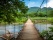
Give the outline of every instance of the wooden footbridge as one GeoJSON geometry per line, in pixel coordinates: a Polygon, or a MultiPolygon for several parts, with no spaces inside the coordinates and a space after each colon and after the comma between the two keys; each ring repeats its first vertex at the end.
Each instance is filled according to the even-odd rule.
{"type": "Polygon", "coordinates": [[[26,23],[25,23],[23,28],[19,34],[16,40],[44,40],[43,37],[41,37],[39,33],[30,19],[28,19],[26,23]]]}
{"type": "Polygon", "coordinates": [[[23,28],[19,33],[16,39],[17,40],[44,40],[43,37],[41,37],[38,31],[35,27],[31,20],[29,18],[26,23],[25,23],[23,28]]]}

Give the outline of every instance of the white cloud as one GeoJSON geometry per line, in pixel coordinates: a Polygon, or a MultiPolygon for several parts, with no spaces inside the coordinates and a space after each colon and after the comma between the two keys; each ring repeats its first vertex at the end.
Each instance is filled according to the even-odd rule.
{"type": "Polygon", "coordinates": [[[28,7],[32,7],[37,6],[35,4],[37,3],[33,2],[29,2],[28,5],[28,7]]]}
{"type": "MultiPolygon", "coordinates": [[[[47,4],[47,7],[49,7],[53,8],[53,0],[49,0],[47,4]]],[[[46,4],[44,4],[44,7],[46,7],[46,4]]]]}

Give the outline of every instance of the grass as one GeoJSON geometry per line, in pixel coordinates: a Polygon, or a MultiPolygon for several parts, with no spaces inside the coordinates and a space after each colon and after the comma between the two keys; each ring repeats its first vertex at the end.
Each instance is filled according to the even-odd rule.
{"type": "MultiPolygon", "coordinates": [[[[30,17],[31,21],[32,20],[35,24],[37,20],[38,22],[36,23],[52,23],[53,21],[53,17],[30,17]],[[51,20],[52,20],[52,21],[51,22],[51,20]]],[[[24,24],[27,20],[29,18],[23,17],[19,19],[17,19],[17,23],[22,24],[24,24]]]]}
{"type": "MultiPolygon", "coordinates": [[[[35,23],[53,23],[53,17],[30,17],[31,20],[35,23]]],[[[19,18],[16,18],[16,22],[14,23],[20,24],[24,24],[27,20],[29,18],[23,17],[19,18]]],[[[2,21],[2,23],[3,23],[3,22],[2,21]]],[[[5,23],[4,22],[4,24],[5,24],[5,23]]]]}

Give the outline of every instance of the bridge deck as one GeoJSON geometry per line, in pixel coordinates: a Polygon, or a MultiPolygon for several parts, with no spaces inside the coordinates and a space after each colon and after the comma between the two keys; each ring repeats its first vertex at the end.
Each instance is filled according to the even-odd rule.
{"type": "Polygon", "coordinates": [[[17,40],[45,40],[41,37],[40,36],[40,35],[36,28],[35,29],[34,25],[30,19],[28,19],[23,28],[19,34],[17,38],[17,40]]]}

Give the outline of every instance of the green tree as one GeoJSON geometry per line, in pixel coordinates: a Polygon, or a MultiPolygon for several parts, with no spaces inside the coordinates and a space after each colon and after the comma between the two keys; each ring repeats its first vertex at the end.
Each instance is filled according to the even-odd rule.
{"type": "Polygon", "coordinates": [[[53,17],[53,10],[50,10],[48,15],[49,17],[53,17]]]}
{"type": "Polygon", "coordinates": [[[49,27],[50,30],[48,31],[44,31],[40,34],[47,40],[53,40],[53,27],[49,27]]]}
{"type": "Polygon", "coordinates": [[[28,9],[27,5],[26,7],[24,1],[20,0],[0,0],[0,23],[2,21],[10,23],[10,22],[14,22],[15,21],[15,17],[18,17],[18,11],[23,12],[21,13],[26,13],[28,9]]]}
{"type": "Polygon", "coordinates": [[[38,15],[39,17],[43,17],[43,13],[39,13],[38,15]]]}

